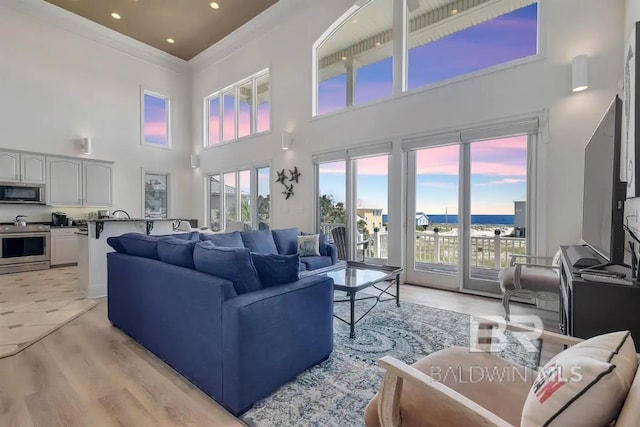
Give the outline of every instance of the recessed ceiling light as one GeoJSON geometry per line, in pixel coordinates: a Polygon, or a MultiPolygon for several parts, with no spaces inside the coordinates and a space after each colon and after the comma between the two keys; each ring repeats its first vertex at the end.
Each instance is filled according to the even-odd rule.
{"type": "Polygon", "coordinates": [[[341,60],[342,58],[342,61],[346,61],[348,58],[346,56],[342,56],[341,60]]]}
{"type": "Polygon", "coordinates": [[[217,2],[211,2],[210,5],[211,8],[215,9],[219,9],[220,6],[219,5],[217,2]]]}
{"type": "Polygon", "coordinates": [[[352,22],[354,24],[355,24],[359,21],[357,19],[353,19],[352,22]]]}
{"type": "Polygon", "coordinates": [[[452,9],[451,14],[452,15],[456,15],[458,12],[458,10],[456,9],[452,9]]]}
{"type": "Polygon", "coordinates": [[[381,42],[377,42],[376,41],[375,46],[381,46],[381,42]]]}
{"type": "Polygon", "coordinates": [[[175,42],[175,40],[171,38],[167,38],[166,41],[171,44],[174,44],[175,42]]]}
{"type": "Polygon", "coordinates": [[[118,20],[122,18],[121,17],[118,13],[114,12],[112,14],[111,12],[111,17],[113,17],[113,18],[118,20]]]}

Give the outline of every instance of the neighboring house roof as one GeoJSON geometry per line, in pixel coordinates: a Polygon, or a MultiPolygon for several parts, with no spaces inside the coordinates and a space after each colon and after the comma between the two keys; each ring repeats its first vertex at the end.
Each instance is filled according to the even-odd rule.
{"type": "MultiPolygon", "coordinates": [[[[221,194],[221,186],[220,181],[214,178],[210,178],[210,195],[217,195],[221,194]]],[[[236,191],[236,188],[231,186],[225,185],[225,195],[235,195],[236,191]]],[[[242,191],[242,197],[249,197],[250,195],[249,193],[242,191]]]]}

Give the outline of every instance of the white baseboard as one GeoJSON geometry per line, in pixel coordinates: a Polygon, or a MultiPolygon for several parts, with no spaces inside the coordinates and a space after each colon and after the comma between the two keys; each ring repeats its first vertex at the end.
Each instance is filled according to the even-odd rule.
{"type": "Polygon", "coordinates": [[[88,297],[91,298],[96,298],[103,297],[107,296],[107,284],[97,284],[99,285],[94,285],[89,288],[88,291],[88,297]]]}

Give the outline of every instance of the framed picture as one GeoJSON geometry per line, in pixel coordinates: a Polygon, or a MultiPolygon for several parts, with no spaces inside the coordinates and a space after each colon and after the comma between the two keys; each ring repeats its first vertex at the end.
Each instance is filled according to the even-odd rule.
{"type": "Polygon", "coordinates": [[[640,57],[637,49],[640,44],[640,22],[637,22],[632,30],[631,34],[625,46],[624,85],[623,102],[622,145],[625,149],[623,158],[625,163],[621,170],[622,177],[627,183],[627,198],[640,196],[640,131],[640,109],[637,105],[640,101],[640,57]]]}

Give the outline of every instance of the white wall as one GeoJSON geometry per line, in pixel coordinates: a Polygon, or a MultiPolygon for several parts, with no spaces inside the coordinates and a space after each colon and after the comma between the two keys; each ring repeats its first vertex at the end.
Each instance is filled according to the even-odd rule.
{"type": "Polygon", "coordinates": [[[636,0],[625,0],[626,4],[626,14],[625,12],[626,17],[625,34],[628,35],[636,21],[640,21],[640,1],[636,0]]]}
{"type": "MultiPolygon", "coordinates": [[[[580,236],[582,201],[583,150],[590,135],[617,91],[617,83],[622,75],[624,0],[541,0],[542,59],[498,72],[403,96],[380,103],[325,117],[311,119],[311,47],[318,37],[352,4],[353,0],[327,0],[320,2],[307,2],[305,9],[286,14],[282,5],[282,19],[258,37],[228,40],[211,48],[194,61],[193,91],[193,151],[201,151],[201,168],[195,173],[194,184],[203,195],[204,174],[271,160],[273,170],[297,165],[303,174],[294,197],[286,202],[273,185],[272,226],[277,227],[296,226],[308,230],[313,228],[313,187],[311,154],[388,138],[395,140],[393,168],[390,172],[393,202],[401,201],[402,163],[397,143],[400,136],[426,132],[548,109],[549,113],[548,172],[546,225],[547,253],[553,253],[558,245],[577,242],[580,236]],[[203,128],[202,97],[268,66],[271,70],[273,94],[272,115],[273,129],[271,133],[228,145],[202,150],[203,128]],[[582,53],[589,54],[590,89],[574,95],[571,91],[571,58],[582,53]],[[280,148],[280,136],[283,129],[294,132],[294,146],[285,153],[280,148]]],[[[204,220],[204,197],[195,198],[194,214],[204,220]]],[[[400,238],[394,239],[390,253],[401,254],[402,244],[400,238]]],[[[390,203],[390,208],[400,214],[398,203],[390,203]]]]}
{"type": "MultiPolygon", "coordinates": [[[[113,209],[124,209],[134,216],[141,216],[142,197],[141,168],[171,172],[174,190],[171,202],[171,216],[186,216],[190,214],[191,193],[179,190],[187,187],[191,178],[189,160],[191,135],[190,122],[191,113],[190,72],[186,66],[181,71],[152,63],[77,34],[74,27],[62,28],[53,24],[57,17],[68,15],[69,23],[84,20],[44,2],[38,7],[51,13],[51,18],[46,20],[20,10],[22,3],[35,3],[30,0],[20,1],[8,0],[0,5],[0,118],[0,149],[16,149],[71,156],[82,156],[77,142],[84,136],[93,137],[93,154],[83,157],[115,161],[113,209]],[[171,151],[140,146],[140,84],[171,96],[174,147],[171,151]]],[[[28,214],[31,221],[48,221],[51,211],[64,211],[75,217],[85,217],[89,209],[13,206],[0,206],[0,221],[10,221],[19,213],[28,214]]],[[[88,23],[98,35],[101,27],[88,23]]]]}

